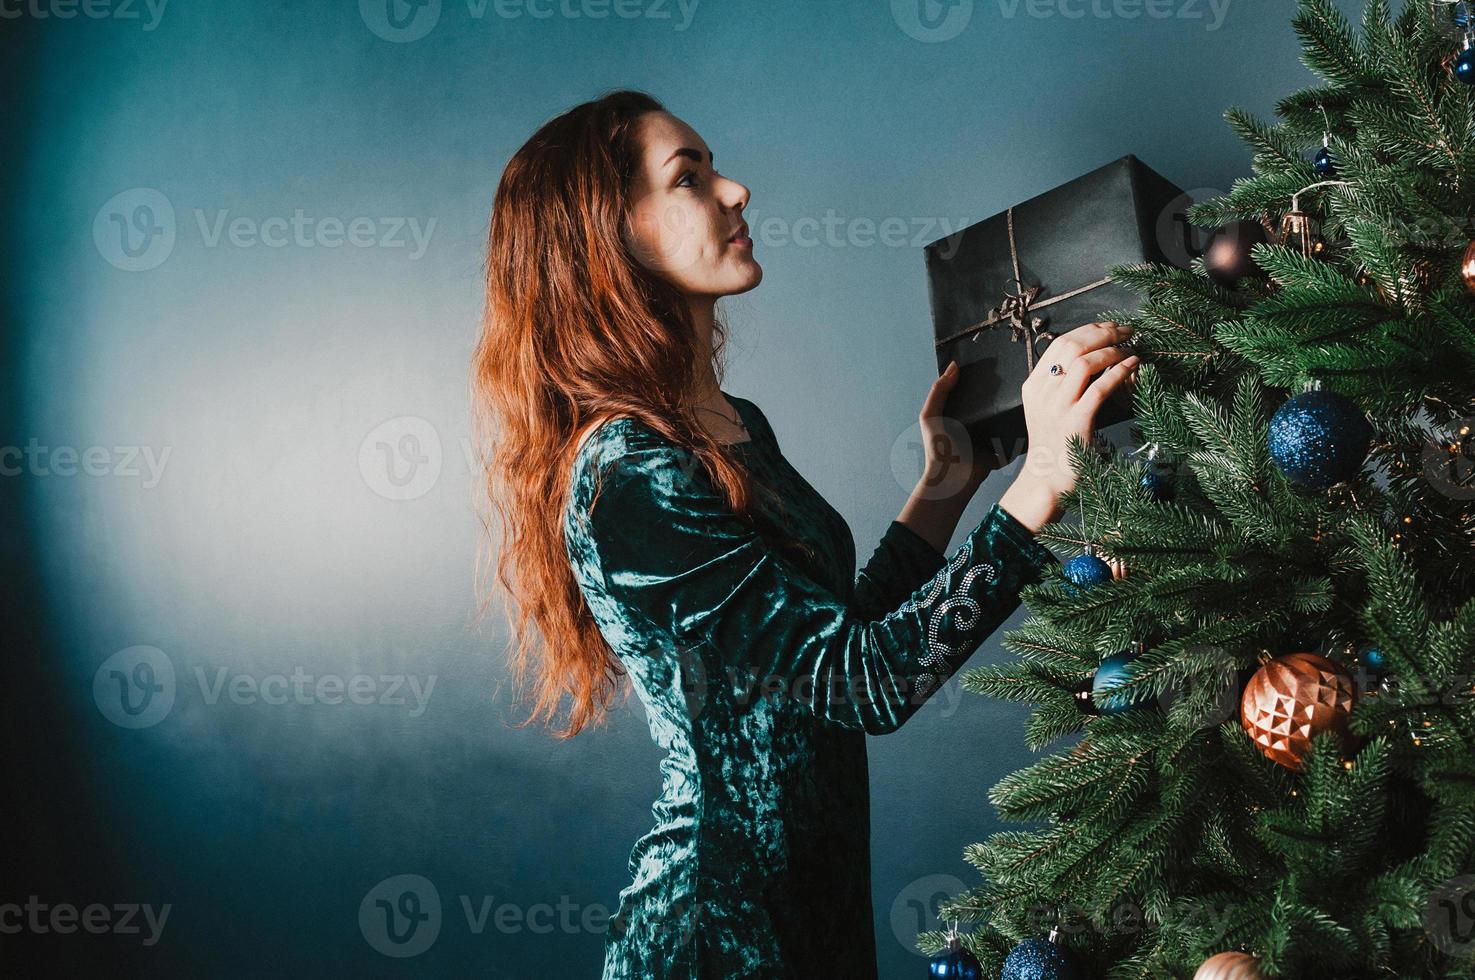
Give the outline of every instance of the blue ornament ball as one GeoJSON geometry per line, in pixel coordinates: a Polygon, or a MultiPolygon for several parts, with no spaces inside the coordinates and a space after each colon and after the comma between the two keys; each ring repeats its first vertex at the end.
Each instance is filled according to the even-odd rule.
{"type": "Polygon", "coordinates": [[[1062,565],[1062,573],[1073,585],[1090,588],[1108,581],[1112,580],[1112,571],[1109,564],[1095,555],[1084,554],[1070,559],[1062,565]]]}
{"type": "Polygon", "coordinates": [[[1310,390],[1291,398],[1276,411],[1269,424],[1268,445],[1270,455],[1286,478],[1299,486],[1320,490],[1354,477],[1361,470],[1369,449],[1373,433],[1365,413],[1352,401],[1334,392],[1323,390],[1310,390]]]}
{"type": "Polygon", "coordinates": [[[981,963],[955,938],[950,938],[948,948],[936,954],[931,958],[929,966],[929,976],[938,980],[982,980],[983,974],[981,963]]]}
{"type": "MultiPolygon", "coordinates": [[[[1130,664],[1136,657],[1130,650],[1108,657],[1098,666],[1092,681],[1092,691],[1097,694],[1116,689],[1131,680],[1130,664]]],[[[1103,714],[1119,714],[1131,709],[1136,701],[1129,695],[1123,694],[1103,699],[1098,703],[1098,710],[1103,714]]]]}
{"type": "Polygon", "coordinates": [[[1025,939],[1014,947],[1006,959],[1001,974],[1001,980],[1079,980],[1080,973],[1071,954],[1061,946],[1047,939],[1025,939]]]}
{"type": "Polygon", "coordinates": [[[1466,47],[1457,54],[1453,66],[1453,71],[1456,78],[1467,85],[1475,85],[1475,47],[1466,47]]]}
{"type": "Polygon", "coordinates": [[[1174,497],[1174,487],[1169,477],[1154,470],[1147,470],[1143,475],[1139,484],[1147,491],[1153,500],[1160,502],[1169,501],[1174,497]]]}
{"type": "Polygon", "coordinates": [[[1317,172],[1321,175],[1329,177],[1335,176],[1336,168],[1334,160],[1328,147],[1324,146],[1318,150],[1314,160],[1314,166],[1317,172]]]}
{"type": "Polygon", "coordinates": [[[1377,672],[1383,672],[1386,668],[1386,659],[1381,651],[1375,647],[1369,647],[1361,652],[1361,661],[1371,670],[1377,672]]]}

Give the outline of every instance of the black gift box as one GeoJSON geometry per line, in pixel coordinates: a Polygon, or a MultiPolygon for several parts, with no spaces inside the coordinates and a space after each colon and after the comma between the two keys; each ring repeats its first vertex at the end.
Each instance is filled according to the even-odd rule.
{"type": "MultiPolygon", "coordinates": [[[[992,452],[1001,466],[1027,450],[1027,432],[1021,401],[1021,385],[1053,336],[1103,318],[1102,311],[1136,310],[1141,299],[1133,290],[1105,280],[1109,265],[1152,261],[1187,266],[1198,253],[1196,236],[1183,213],[1192,200],[1180,189],[1130,154],[924,247],[939,373],[954,359],[961,373],[944,411],[964,424],[978,453],[992,452]]],[[[1096,412],[1097,429],[1127,420],[1132,413],[1130,392],[1121,387],[1096,412]]]]}

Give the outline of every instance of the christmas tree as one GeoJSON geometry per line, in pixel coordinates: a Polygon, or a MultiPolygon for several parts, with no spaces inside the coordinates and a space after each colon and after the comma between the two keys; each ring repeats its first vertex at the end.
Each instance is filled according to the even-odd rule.
{"type": "Polygon", "coordinates": [[[1011,661],[964,672],[965,690],[1031,704],[1026,744],[1074,743],[999,781],[989,794],[1002,820],[1032,822],[964,849],[984,881],[938,908],[949,929],[920,937],[936,976],[1160,978],[1298,978],[1475,977],[1475,244],[1475,57],[1464,3],[1368,0],[1357,28],[1328,0],[1299,0],[1292,23],[1319,84],[1280,100],[1273,126],[1235,108],[1225,118],[1253,151],[1253,174],[1187,212],[1192,225],[1217,229],[1188,269],[1152,263],[1109,270],[1142,297],[1140,308],[1100,316],[1132,325],[1141,365],[1131,451],[1072,441],[1077,487],[1061,498],[1066,516],[1038,532],[1065,560],[1060,575],[1024,590],[1029,619],[1004,637],[1011,661]],[[1102,556],[1123,561],[1128,574],[1114,579],[1102,556]]]}

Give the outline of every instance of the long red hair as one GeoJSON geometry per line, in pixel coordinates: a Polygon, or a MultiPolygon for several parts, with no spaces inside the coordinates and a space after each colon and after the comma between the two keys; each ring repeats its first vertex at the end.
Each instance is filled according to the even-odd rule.
{"type": "MultiPolygon", "coordinates": [[[[642,156],[635,125],[646,112],[666,111],[659,101],[641,92],[620,89],[571,108],[542,125],[508,162],[494,194],[487,253],[485,311],[471,370],[473,431],[484,478],[485,496],[501,528],[498,541],[483,508],[479,508],[485,534],[477,563],[480,619],[500,585],[505,594],[510,638],[507,654],[514,688],[532,702],[530,716],[518,726],[554,719],[565,696],[570,699],[567,723],[554,734],[569,739],[591,722],[603,722],[625,671],[604,640],[574,577],[563,532],[574,454],[584,428],[611,417],[630,416],[691,451],[736,513],[752,521],[752,486],[740,462],[699,423],[694,402],[702,373],[700,341],[683,294],[634,259],[627,224],[631,184],[642,156]],[[485,587],[486,550],[496,547],[495,582],[485,587]]],[[[711,342],[714,370],[720,379],[727,330],[718,321],[711,342]]]]}

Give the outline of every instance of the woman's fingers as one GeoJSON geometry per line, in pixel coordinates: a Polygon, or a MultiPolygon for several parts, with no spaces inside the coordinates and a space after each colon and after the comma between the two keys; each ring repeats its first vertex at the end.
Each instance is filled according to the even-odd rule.
{"type": "MultiPolygon", "coordinates": [[[[1063,371],[1070,371],[1074,362],[1099,351],[1109,350],[1129,337],[1132,331],[1130,327],[1121,326],[1112,321],[1089,323],[1056,337],[1045,349],[1028,381],[1040,376],[1050,378],[1050,366],[1058,363],[1063,371]]],[[[1102,367],[1098,366],[1081,377],[1087,377],[1102,367]]]]}
{"type": "Polygon", "coordinates": [[[1140,361],[1140,357],[1134,354],[1112,365],[1087,387],[1084,393],[1080,396],[1079,403],[1085,407],[1092,416],[1110,394],[1129,380],[1140,361]]]}
{"type": "Polygon", "coordinates": [[[956,383],[960,370],[954,360],[932,384],[926,397],[919,417],[924,419],[942,414],[949,393],[956,383]]]}
{"type": "Polygon", "coordinates": [[[1090,379],[1113,365],[1131,355],[1131,351],[1114,345],[1090,351],[1072,360],[1065,373],[1076,383],[1072,394],[1077,398],[1090,379]]]}
{"type": "Polygon", "coordinates": [[[1055,338],[1046,348],[1043,358],[1048,359],[1053,356],[1062,359],[1082,354],[1120,342],[1130,336],[1131,328],[1122,326],[1112,321],[1085,324],[1055,338]]]}

